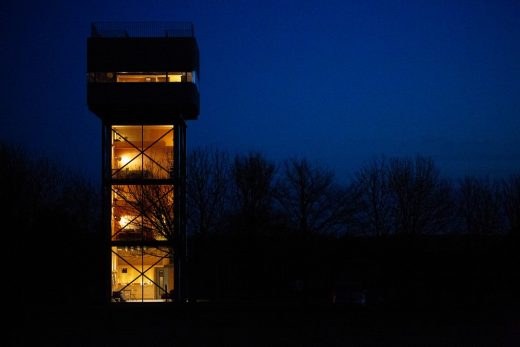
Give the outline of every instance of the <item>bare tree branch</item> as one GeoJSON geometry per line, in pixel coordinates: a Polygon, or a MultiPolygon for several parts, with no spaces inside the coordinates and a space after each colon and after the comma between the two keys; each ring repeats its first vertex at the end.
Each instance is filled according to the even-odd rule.
{"type": "Polygon", "coordinates": [[[188,157],[187,192],[188,214],[188,220],[189,230],[194,233],[204,234],[215,231],[229,203],[231,173],[229,157],[227,153],[216,150],[204,149],[198,148],[190,153],[188,157]]]}
{"type": "Polygon", "coordinates": [[[341,191],[339,187],[335,186],[333,181],[334,175],[332,172],[311,164],[306,159],[292,159],[285,162],[283,173],[281,179],[277,182],[275,195],[280,207],[288,217],[291,223],[296,226],[300,231],[305,233],[314,232],[338,232],[343,224],[346,199],[342,196],[345,192],[341,191]]]}

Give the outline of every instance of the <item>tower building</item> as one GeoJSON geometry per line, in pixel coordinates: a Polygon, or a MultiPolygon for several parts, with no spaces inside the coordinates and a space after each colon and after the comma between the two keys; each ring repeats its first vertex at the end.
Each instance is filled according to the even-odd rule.
{"type": "Polygon", "coordinates": [[[192,23],[93,23],[87,43],[87,101],[89,109],[101,120],[102,134],[103,232],[105,236],[105,248],[100,253],[106,260],[107,300],[114,302],[161,302],[173,300],[181,302],[185,299],[184,266],[186,251],[186,120],[197,120],[199,112],[198,78],[199,74],[199,53],[192,23]]]}

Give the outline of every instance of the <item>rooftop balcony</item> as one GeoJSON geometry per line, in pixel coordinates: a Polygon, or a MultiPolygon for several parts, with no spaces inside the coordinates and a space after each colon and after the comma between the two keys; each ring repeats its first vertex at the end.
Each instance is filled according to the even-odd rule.
{"type": "Polygon", "coordinates": [[[95,22],[91,24],[91,37],[96,38],[111,38],[120,37],[129,38],[139,38],[166,37],[170,38],[175,37],[194,37],[194,25],[190,22],[95,22]]]}

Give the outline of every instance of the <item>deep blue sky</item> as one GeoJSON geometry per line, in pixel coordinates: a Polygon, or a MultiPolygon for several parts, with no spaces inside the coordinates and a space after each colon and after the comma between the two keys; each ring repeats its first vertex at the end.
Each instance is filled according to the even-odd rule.
{"type": "Polygon", "coordinates": [[[88,111],[86,104],[86,42],[92,21],[193,21],[201,54],[201,112],[199,120],[188,123],[188,147],[213,146],[233,152],[261,151],[275,161],[295,156],[316,160],[335,171],[340,181],[344,181],[365,162],[376,156],[413,156],[417,154],[432,156],[445,176],[457,178],[467,174],[501,177],[520,170],[520,1],[514,0],[360,1],[99,1],[4,1],[0,3],[1,119],[0,139],[18,142],[75,166],[96,177],[100,176],[100,121],[88,111]]]}

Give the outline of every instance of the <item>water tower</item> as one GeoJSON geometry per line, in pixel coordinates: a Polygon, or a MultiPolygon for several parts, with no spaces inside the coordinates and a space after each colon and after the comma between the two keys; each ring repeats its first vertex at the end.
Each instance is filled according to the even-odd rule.
{"type": "Polygon", "coordinates": [[[172,301],[183,302],[185,298],[184,267],[186,252],[186,121],[197,119],[199,112],[199,95],[197,82],[199,73],[199,54],[192,23],[93,23],[91,34],[87,41],[87,99],[89,108],[102,122],[102,155],[103,227],[106,247],[100,253],[106,260],[107,300],[114,302],[159,302],[172,301]]]}

